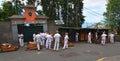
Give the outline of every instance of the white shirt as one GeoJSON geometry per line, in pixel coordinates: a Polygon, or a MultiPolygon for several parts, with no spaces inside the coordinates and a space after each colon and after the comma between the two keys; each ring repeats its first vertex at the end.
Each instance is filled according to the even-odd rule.
{"type": "Polygon", "coordinates": [[[41,34],[41,39],[44,40],[45,40],[45,35],[46,37],[45,33],[41,33],[40,36],[41,34]]]}
{"type": "Polygon", "coordinates": [[[23,34],[18,34],[18,37],[22,39],[24,36],[23,34]]]}
{"type": "Polygon", "coordinates": [[[89,39],[91,36],[91,32],[89,32],[88,35],[89,39]]]}
{"type": "Polygon", "coordinates": [[[110,34],[110,36],[109,34],[110,38],[114,38],[114,34],[110,34]]]}
{"type": "Polygon", "coordinates": [[[36,34],[33,34],[33,38],[35,38],[36,34]]]}
{"type": "Polygon", "coordinates": [[[101,34],[102,39],[106,39],[106,37],[107,35],[103,33],[102,36],[101,34]]]}
{"type": "Polygon", "coordinates": [[[96,31],[95,36],[97,39],[98,37],[98,33],[96,31]]]}
{"type": "Polygon", "coordinates": [[[61,35],[58,33],[57,32],[54,36],[55,40],[60,40],[61,35]]]}
{"type": "Polygon", "coordinates": [[[41,42],[40,34],[38,34],[35,36],[36,42],[41,42]]]}
{"type": "Polygon", "coordinates": [[[45,41],[51,42],[52,40],[52,36],[48,34],[46,37],[47,40],[45,41]]]}
{"type": "Polygon", "coordinates": [[[68,41],[69,38],[67,34],[66,36],[65,34],[64,41],[68,41]]]}

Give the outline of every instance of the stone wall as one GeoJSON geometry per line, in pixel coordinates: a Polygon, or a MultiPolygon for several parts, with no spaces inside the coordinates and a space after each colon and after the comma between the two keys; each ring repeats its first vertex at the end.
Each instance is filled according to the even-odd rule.
{"type": "MultiPolygon", "coordinates": [[[[15,42],[11,39],[13,39],[12,36],[12,31],[11,22],[0,22],[0,44],[6,42],[13,43],[15,42]]],[[[48,31],[54,34],[57,29],[58,29],[54,22],[53,21],[49,21],[47,22],[48,26],[48,31]]]]}
{"type": "Polygon", "coordinates": [[[58,31],[58,28],[55,23],[54,21],[49,21],[48,19],[48,31],[54,34],[56,31],[57,29],[58,31]]]}
{"type": "Polygon", "coordinates": [[[11,42],[12,40],[12,35],[11,26],[10,22],[0,22],[0,44],[6,42],[11,42]]]}

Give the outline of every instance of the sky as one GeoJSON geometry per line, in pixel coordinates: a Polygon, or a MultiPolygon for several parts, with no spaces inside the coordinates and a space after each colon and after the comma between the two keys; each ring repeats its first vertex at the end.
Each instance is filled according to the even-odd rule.
{"type": "Polygon", "coordinates": [[[100,21],[104,20],[104,18],[103,13],[106,12],[106,8],[107,0],[83,0],[84,5],[83,8],[83,14],[85,17],[85,21],[83,25],[81,26],[84,28],[98,22],[102,22],[100,21]]]}
{"type": "MultiPolygon", "coordinates": [[[[89,25],[94,23],[101,22],[101,20],[104,20],[103,13],[106,12],[106,8],[107,0],[83,0],[84,5],[83,8],[83,14],[85,17],[85,21],[83,25],[83,27],[89,26],[89,25]]],[[[5,0],[0,0],[0,4],[3,3],[1,2],[5,0]]],[[[1,6],[0,5],[0,7],[1,7],[1,6]]]]}

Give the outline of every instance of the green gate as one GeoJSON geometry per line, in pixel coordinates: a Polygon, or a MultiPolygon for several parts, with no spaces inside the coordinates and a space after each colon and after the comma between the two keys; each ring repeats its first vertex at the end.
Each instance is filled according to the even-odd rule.
{"type": "Polygon", "coordinates": [[[24,24],[20,24],[19,26],[18,24],[18,33],[23,33],[24,37],[24,42],[34,41],[33,40],[33,33],[38,32],[43,32],[43,26],[37,26],[33,24],[30,24],[30,26],[24,26],[24,24]]]}

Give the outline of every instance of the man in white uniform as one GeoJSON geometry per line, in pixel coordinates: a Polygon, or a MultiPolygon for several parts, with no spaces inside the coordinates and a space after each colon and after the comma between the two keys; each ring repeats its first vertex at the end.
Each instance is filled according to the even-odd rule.
{"type": "Polygon", "coordinates": [[[79,40],[79,33],[76,33],[75,37],[75,41],[78,42],[79,40]]]}
{"type": "Polygon", "coordinates": [[[45,33],[41,33],[40,36],[41,34],[41,44],[44,48],[45,40],[45,33]]]}
{"type": "Polygon", "coordinates": [[[68,42],[69,36],[68,38],[68,33],[65,33],[64,42],[64,44],[63,49],[68,48],[68,42]]]}
{"type": "Polygon", "coordinates": [[[98,40],[98,32],[95,32],[95,39],[98,40]]]}
{"type": "Polygon", "coordinates": [[[58,30],[57,32],[54,36],[55,41],[54,44],[54,49],[52,50],[59,50],[59,44],[61,35],[58,33],[58,30]]]}
{"type": "Polygon", "coordinates": [[[91,38],[91,32],[89,32],[88,35],[88,43],[92,43],[91,38]]]}
{"type": "Polygon", "coordinates": [[[110,38],[110,42],[113,43],[114,43],[114,34],[112,32],[109,36],[110,38]]]}
{"type": "Polygon", "coordinates": [[[18,34],[19,43],[22,48],[24,45],[24,39],[23,41],[24,36],[21,32],[20,34],[18,34]]]}
{"type": "Polygon", "coordinates": [[[101,36],[102,37],[101,42],[102,45],[105,45],[106,39],[107,34],[106,36],[105,32],[105,30],[101,36]]]}
{"type": "Polygon", "coordinates": [[[33,40],[35,43],[35,38],[36,34],[35,32],[33,35],[33,40]]]}
{"type": "Polygon", "coordinates": [[[53,40],[53,38],[51,34],[49,32],[46,36],[46,47],[47,49],[51,49],[51,43],[53,40]]]}
{"type": "Polygon", "coordinates": [[[41,42],[40,32],[39,31],[35,37],[35,41],[37,45],[37,49],[40,50],[41,42]]]}

